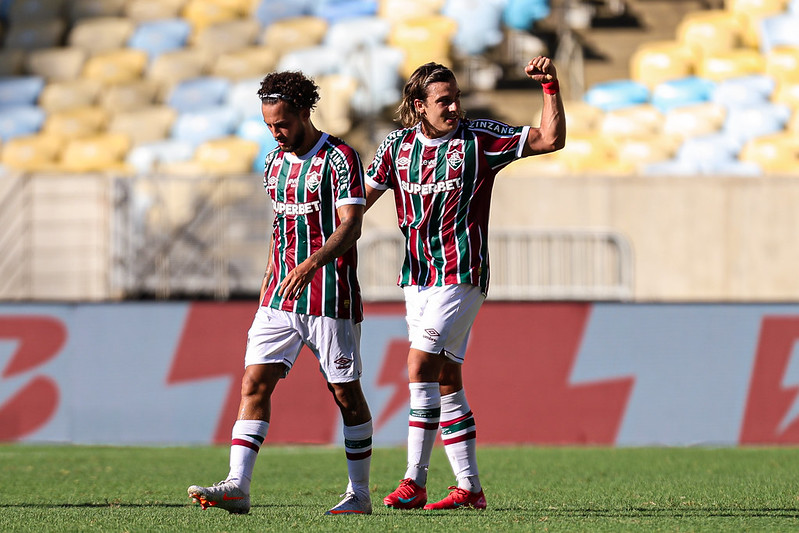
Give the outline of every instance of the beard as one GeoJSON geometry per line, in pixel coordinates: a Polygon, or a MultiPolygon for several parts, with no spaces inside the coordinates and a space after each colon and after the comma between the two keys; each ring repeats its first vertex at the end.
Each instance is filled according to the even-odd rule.
{"type": "Polygon", "coordinates": [[[287,142],[279,148],[284,152],[295,152],[299,147],[303,146],[305,139],[305,130],[300,130],[296,136],[289,142],[287,142]]]}

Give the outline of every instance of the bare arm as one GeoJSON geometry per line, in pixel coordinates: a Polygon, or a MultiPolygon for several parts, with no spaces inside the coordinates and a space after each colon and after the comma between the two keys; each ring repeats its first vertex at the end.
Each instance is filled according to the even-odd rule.
{"type": "MultiPolygon", "coordinates": [[[[561,96],[559,92],[555,94],[543,94],[543,105],[540,126],[530,128],[525,146],[522,152],[522,157],[552,152],[562,149],[565,145],[566,135],[566,125],[564,109],[561,96]]],[[[530,78],[543,84],[557,82],[557,72],[553,63],[548,57],[538,56],[530,61],[525,68],[525,72],[530,78]]]]}
{"type": "Polygon", "coordinates": [[[274,233],[270,238],[269,250],[268,255],[267,265],[262,282],[260,294],[259,305],[263,304],[263,299],[271,278],[274,273],[274,233]]]}
{"type": "Polygon", "coordinates": [[[366,199],[367,201],[365,210],[368,210],[377,200],[385,191],[385,189],[381,190],[382,189],[376,189],[367,184],[365,185],[366,193],[366,199]]]}
{"type": "Polygon", "coordinates": [[[317,270],[346,252],[357,240],[360,236],[364,210],[364,206],[351,204],[338,207],[337,212],[340,220],[340,224],[327,240],[324,245],[292,270],[287,275],[282,281],[277,293],[282,297],[292,299],[298,298],[312,280],[317,270]]]}

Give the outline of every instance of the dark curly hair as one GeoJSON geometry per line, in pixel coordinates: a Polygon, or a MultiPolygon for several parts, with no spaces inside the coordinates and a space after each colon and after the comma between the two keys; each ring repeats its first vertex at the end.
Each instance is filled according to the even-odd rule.
{"type": "Polygon", "coordinates": [[[273,72],[264,77],[257,93],[263,103],[274,103],[279,99],[287,102],[297,109],[307,109],[312,110],[316,105],[319,99],[318,87],[315,83],[300,72],[288,71],[284,72],[273,72]]]}

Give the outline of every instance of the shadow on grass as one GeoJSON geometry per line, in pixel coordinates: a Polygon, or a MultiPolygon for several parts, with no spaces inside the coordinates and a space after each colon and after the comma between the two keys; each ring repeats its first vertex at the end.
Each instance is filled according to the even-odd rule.
{"type": "Polygon", "coordinates": [[[799,509],[793,508],[747,508],[727,509],[694,507],[681,509],[669,508],[599,509],[530,509],[508,508],[492,509],[492,511],[507,512],[519,512],[540,516],[546,516],[570,518],[608,518],[669,517],[673,518],[686,517],[762,517],[799,519],[799,509]]]}

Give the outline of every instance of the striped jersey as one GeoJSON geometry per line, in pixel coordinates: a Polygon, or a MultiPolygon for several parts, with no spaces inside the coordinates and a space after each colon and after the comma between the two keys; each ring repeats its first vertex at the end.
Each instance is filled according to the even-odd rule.
{"type": "Polygon", "coordinates": [[[491,195],[495,177],[498,171],[521,156],[529,126],[515,127],[493,120],[461,120],[457,129],[441,138],[429,139],[422,134],[419,126],[392,131],[379,147],[366,174],[366,183],[379,190],[393,189],[399,226],[405,237],[405,258],[398,281],[399,285],[437,286],[466,283],[478,286],[486,294],[489,280],[489,269],[487,236],[491,195]]]}
{"type": "Polygon", "coordinates": [[[290,271],[324,245],[340,224],[336,208],[348,204],[365,205],[363,167],[357,152],[340,139],[323,133],[319,141],[308,153],[301,157],[275,149],[265,157],[264,186],[272,201],[274,215],[273,234],[274,245],[272,254],[274,273],[265,292],[262,304],[277,309],[303,314],[348,319],[358,322],[362,321],[362,303],[357,275],[357,250],[355,244],[340,257],[325,265],[316,272],[312,281],[297,300],[285,299],[278,294],[277,288],[290,271]]]}

